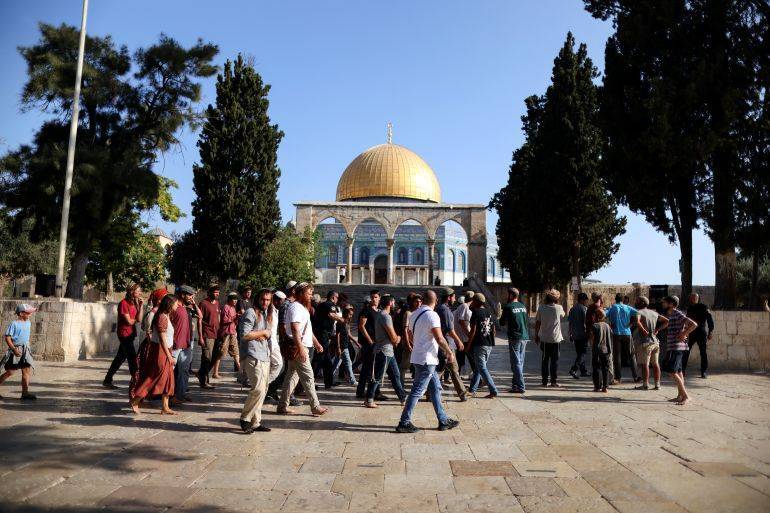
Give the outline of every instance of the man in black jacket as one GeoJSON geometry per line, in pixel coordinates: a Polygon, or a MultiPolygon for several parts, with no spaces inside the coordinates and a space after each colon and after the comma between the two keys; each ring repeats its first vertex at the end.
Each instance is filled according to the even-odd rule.
{"type": "Polygon", "coordinates": [[[696,292],[689,295],[689,303],[686,313],[687,317],[695,321],[698,326],[689,336],[689,343],[690,351],[685,353],[682,360],[682,365],[683,373],[685,375],[690,352],[696,342],[700,353],[700,362],[701,378],[706,378],[708,368],[707,341],[712,339],[714,328],[714,322],[711,313],[706,305],[700,301],[699,295],[696,292]]]}

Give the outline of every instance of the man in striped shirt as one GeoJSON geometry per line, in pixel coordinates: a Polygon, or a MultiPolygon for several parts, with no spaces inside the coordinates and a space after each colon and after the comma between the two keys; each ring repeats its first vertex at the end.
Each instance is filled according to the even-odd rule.
{"type": "Polygon", "coordinates": [[[683,357],[689,349],[687,337],[697,327],[697,323],[688,317],[678,308],[679,300],[678,296],[668,296],[663,300],[663,304],[667,311],[666,315],[669,321],[667,332],[667,354],[662,366],[662,370],[669,373],[677,385],[678,395],[670,401],[680,405],[686,404],[690,398],[685,388],[682,363],[683,357]]]}

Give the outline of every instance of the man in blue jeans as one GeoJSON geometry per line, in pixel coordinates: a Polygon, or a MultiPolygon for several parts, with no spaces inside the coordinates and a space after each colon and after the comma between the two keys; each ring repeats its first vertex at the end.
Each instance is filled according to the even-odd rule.
{"type": "Polygon", "coordinates": [[[375,329],[374,360],[374,374],[367,387],[365,406],[371,408],[379,407],[375,402],[375,397],[381,389],[386,371],[393,387],[403,407],[406,396],[400,380],[400,370],[395,358],[394,346],[398,345],[401,339],[395,332],[391,312],[395,299],[392,295],[384,295],[380,301],[380,310],[374,319],[375,329]]]}
{"type": "Polygon", "coordinates": [[[448,362],[454,361],[454,356],[442,334],[440,318],[434,310],[437,301],[437,297],[434,291],[427,291],[423,299],[423,305],[412,313],[407,329],[412,332],[413,349],[410,361],[415,370],[412,388],[405,404],[396,432],[401,433],[415,433],[420,430],[411,423],[412,412],[427,389],[427,390],[439,423],[437,428],[444,431],[459,426],[458,421],[447,416],[441,403],[441,383],[435,367],[439,364],[438,355],[439,347],[445,354],[448,362]]]}
{"type": "Polygon", "coordinates": [[[498,392],[493,379],[487,367],[487,363],[495,343],[495,324],[491,314],[485,305],[485,296],[478,292],[473,298],[471,306],[472,314],[470,323],[471,327],[468,346],[471,350],[475,366],[468,393],[472,396],[478,388],[482,378],[488,385],[489,393],[485,398],[491,399],[497,397],[498,392]]]}
{"type": "Polygon", "coordinates": [[[529,339],[528,329],[529,317],[526,306],[519,301],[520,293],[518,289],[512,287],[507,290],[508,302],[503,308],[500,324],[507,327],[507,334],[509,349],[510,363],[512,374],[512,384],[511,393],[525,394],[524,369],[526,346],[529,339]]]}

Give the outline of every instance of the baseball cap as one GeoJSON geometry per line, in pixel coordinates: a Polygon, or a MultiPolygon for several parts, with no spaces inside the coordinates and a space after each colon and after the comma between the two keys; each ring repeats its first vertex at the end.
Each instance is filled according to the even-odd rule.
{"type": "Polygon", "coordinates": [[[286,299],[286,294],[282,291],[279,290],[274,293],[274,296],[280,299],[286,299]]]}
{"type": "Polygon", "coordinates": [[[186,285],[181,285],[183,286],[179,287],[179,292],[186,294],[195,295],[196,291],[195,289],[190,286],[186,285]]]}
{"type": "Polygon", "coordinates": [[[15,313],[18,314],[26,312],[27,313],[31,313],[36,311],[37,309],[29,304],[25,303],[20,303],[22,304],[17,305],[15,309],[15,313]]]}

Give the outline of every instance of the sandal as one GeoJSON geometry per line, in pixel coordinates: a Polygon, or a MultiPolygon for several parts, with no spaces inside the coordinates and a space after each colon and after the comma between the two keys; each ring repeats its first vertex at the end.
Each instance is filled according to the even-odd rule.
{"type": "Polygon", "coordinates": [[[329,411],[329,408],[323,407],[320,408],[316,410],[311,410],[311,412],[313,415],[314,416],[321,416],[325,414],[329,411]]]}

